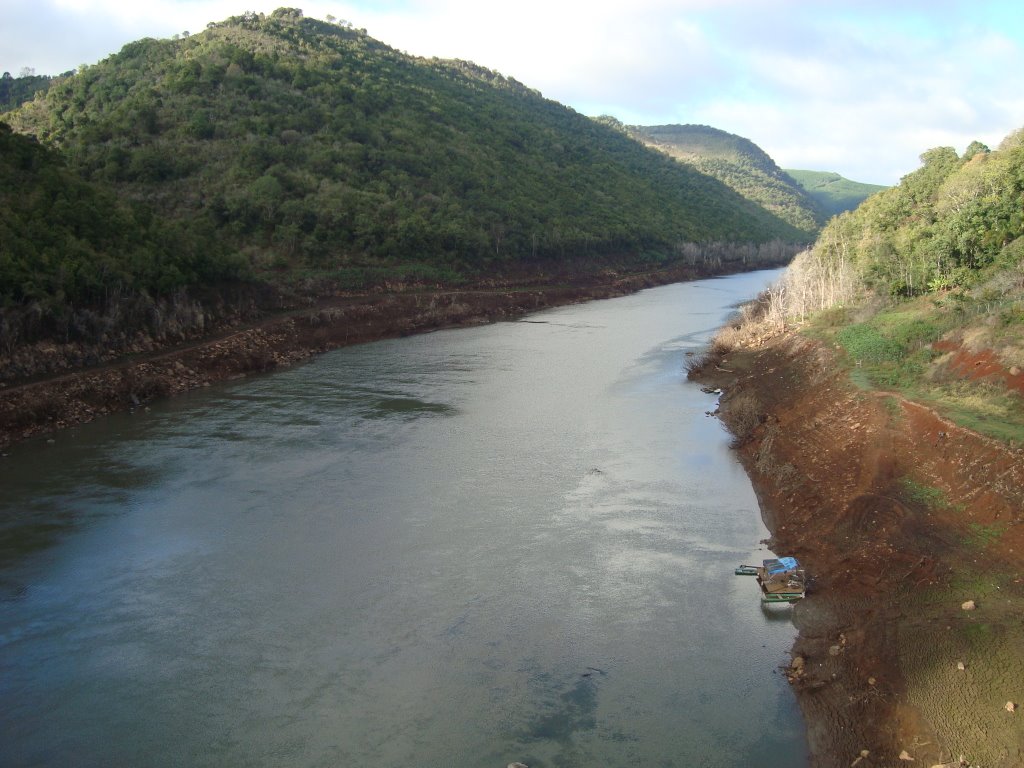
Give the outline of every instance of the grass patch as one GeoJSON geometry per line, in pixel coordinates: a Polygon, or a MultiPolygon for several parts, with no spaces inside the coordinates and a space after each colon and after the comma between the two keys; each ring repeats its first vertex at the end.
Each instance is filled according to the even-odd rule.
{"type": "Polygon", "coordinates": [[[862,367],[858,366],[850,370],[850,378],[852,383],[860,390],[871,391],[877,389],[870,376],[868,371],[862,367]]]}
{"type": "Polygon", "coordinates": [[[861,387],[865,381],[873,388],[896,390],[907,390],[923,380],[929,364],[935,356],[929,345],[940,338],[950,325],[947,319],[919,305],[910,308],[885,310],[866,321],[847,326],[835,333],[834,339],[854,364],[860,378],[856,383],[861,387]]]}
{"type": "Polygon", "coordinates": [[[901,493],[906,501],[931,509],[949,509],[950,505],[943,490],[919,483],[910,478],[903,478],[900,482],[901,493]]]}
{"type": "Polygon", "coordinates": [[[1006,525],[997,523],[996,524],[986,525],[978,523],[972,523],[969,525],[970,531],[967,537],[967,544],[972,547],[979,549],[983,549],[992,543],[999,540],[1006,529],[1006,525]]]}
{"type": "MultiPolygon", "coordinates": [[[[995,380],[964,380],[942,381],[944,375],[933,365],[942,354],[932,349],[932,344],[954,328],[964,328],[969,321],[977,328],[980,322],[997,334],[1011,339],[1010,347],[1017,348],[1019,302],[988,303],[964,294],[954,294],[940,301],[933,298],[916,300],[881,309],[867,320],[840,327],[853,313],[851,309],[839,308],[818,313],[805,329],[807,335],[823,343],[834,345],[843,350],[851,381],[860,390],[898,392],[913,400],[933,406],[945,417],[963,427],[1013,446],[1024,445],[1024,397],[995,380]]],[[[897,406],[885,403],[891,416],[896,417],[897,406]]],[[[1000,348],[1006,353],[1005,338],[1000,348]]]]}
{"type": "Polygon", "coordinates": [[[898,361],[903,351],[901,347],[869,323],[859,323],[841,329],[836,335],[836,340],[844,349],[849,356],[859,364],[876,364],[898,361]]]}
{"type": "Polygon", "coordinates": [[[918,398],[936,405],[946,416],[959,425],[1010,444],[1024,444],[1024,403],[1018,394],[994,385],[975,382],[953,382],[927,388],[918,392],[918,398]]]}
{"type": "Polygon", "coordinates": [[[903,412],[901,404],[897,398],[891,396],[887,396],[882,401],[891,422],[897,422],[901,420],[903,416],[903,412]]]}

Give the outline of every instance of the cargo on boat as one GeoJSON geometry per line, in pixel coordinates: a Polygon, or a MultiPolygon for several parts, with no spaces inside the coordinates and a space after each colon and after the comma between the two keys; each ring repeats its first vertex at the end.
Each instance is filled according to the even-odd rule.
{"type": "Polygon", "coordinates": [[[734,570],[737,575],[750,575],[755,576],[762,592],[761,601],[767,603],[792,603],[806,596],[806,574],[794,557],[783,557],[773,559],[766,559],[761,566],[741,565],[734,570]]]}

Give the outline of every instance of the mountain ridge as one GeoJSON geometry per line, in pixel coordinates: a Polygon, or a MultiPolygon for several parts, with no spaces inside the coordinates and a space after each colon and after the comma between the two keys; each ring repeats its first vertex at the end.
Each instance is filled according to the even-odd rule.
{"type": "Polygon", "coordinates": [[[810,236],[815,235],[828,217],[815,200],[762,149],[751,140],[707,125],[691,124],[672,124],[655,126],[628,126],[627,131],[641,142],[664,153],[682,163],[720,180],[731,188],[760,205],[810,236]]]}

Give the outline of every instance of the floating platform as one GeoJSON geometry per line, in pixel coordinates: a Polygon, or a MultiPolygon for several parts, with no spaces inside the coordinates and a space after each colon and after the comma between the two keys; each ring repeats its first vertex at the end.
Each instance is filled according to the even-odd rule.
{"type": "Polygon", "coordinates": [[[804,598],[806,594],[806,574],[794,557],[783,557],[781,558],[764,560],[762,566],[740,565],[735,568],[735,575],[755,576],[762,592],[761,599],[762,603],[792,603],[804,598]]]}

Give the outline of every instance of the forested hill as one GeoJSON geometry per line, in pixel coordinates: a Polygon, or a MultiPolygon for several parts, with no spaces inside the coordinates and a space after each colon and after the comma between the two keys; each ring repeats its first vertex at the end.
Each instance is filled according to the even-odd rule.
{"type": "MultiPolygon", "coordinates": [[[[683,243],[797,241],[805,235],[719,182],[640,146],[626,135],[557,104],[513,80],[465,62],[415,59],[347,26],[314,20],[293,9],[281,9],[268,16],[248,14],[210,25],[203,33],[172,40],[144,39],[54,85],[46,93],[7,116],[15,129],[61,150],[70,169],[172,222],[184,240],[197,237],[210,243],[213,258],[242,256],[245,267],[257,278],[285,282],[312,277],[355,286],[396,278],[446,281],[516,265],[575,259],[670,257],[683,243]]],[[[55,286],[71,296],[75,286],[55,286]]]]}
{"type": "Polygon", "coordinates": [[[1024,142],[1024,128],[1009,134],[995,150],[973,141],[961,155],[952,147],[936,147],[921,154],[921,167],[903,177],[899,184],[869,197],[859,207],[831,219],[812,248],[795,259],[781,284],[770,293],[771,317],[811,322],[815,334],[844,348],[859,383],[897,391],[936,407],[943,415],[982,433],[1024,445],[1024,142]]]}
{"type": "MultiPolygon", "coordinates": [[[[54,82],[55,77],[35,75],[33,71],[27,71],[18,77],[14,77],[8,72],[4,72],[0,77],[0,114],[11,110],[30,100],[36,92],[45,90],[54,82]]],[[[72,75],[72,72],[67,72],[59,77],[66,77],[72,75]]]]}
{"type": "Polygon", "coordinates": [[[701,125],[665,125],[661,126],[629,126],[629,132],[642,142],[719,180],[800,230],[812,236],[817,232],[829,215],[807,191],[785,172],[781,170],[770,156],[750,140],[712,127],[701,125]]]}
{"type": "Polygon", "coordinates": [[[821,209],[830,216],[854,209],[870,196],[887,188],[885,186],[853,181],[842,177],[839,173],[805,170],[786,169],[785,172],[799,184],[818,204],[821,209]]]}

